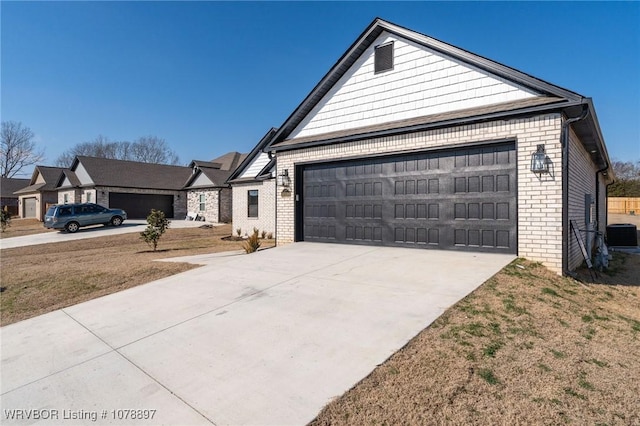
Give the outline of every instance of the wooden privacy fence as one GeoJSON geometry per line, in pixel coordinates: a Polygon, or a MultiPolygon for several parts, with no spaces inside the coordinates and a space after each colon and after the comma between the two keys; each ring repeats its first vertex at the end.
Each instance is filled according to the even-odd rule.
{"type": "Polygon", "coordinates": [[[640,197],[608,197],[608,213],[619,214],[629,214],[633,211],[636,215],[640,215],[640,197]]]}

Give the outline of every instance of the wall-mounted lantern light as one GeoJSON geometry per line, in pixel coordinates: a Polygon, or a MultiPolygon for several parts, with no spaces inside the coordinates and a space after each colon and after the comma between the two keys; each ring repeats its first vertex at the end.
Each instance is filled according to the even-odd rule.
{"type": "Polygon", "coordinates": [[[537,145],[537,151],[531,155],[531,165],[530,169],[532,172],[540,174],[540,175],[549,173],[549,159],[545,152],[545,148],[544,144],[539,144],[541,145],[537,145]]]}
{"type": "Polygon", "coordinates": [[[278,186],[287,187],[289,187],[291,182],[290,183],[290,178],[288,173],[288,169],[285,169],[281,171],[277,177],[277,182],[278,186]]]}

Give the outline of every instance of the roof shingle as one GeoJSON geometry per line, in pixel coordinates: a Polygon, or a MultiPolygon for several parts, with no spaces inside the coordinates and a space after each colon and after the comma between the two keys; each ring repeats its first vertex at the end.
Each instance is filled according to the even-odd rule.
{"type": "Polygon", "coordinates": [[[96,186],[108,186],[132,188],[179,190],[183,188],[185,182],[190,178],[192,171],[190,167],[147,163],[92,157],[78,156],[74,162],[72,169],[76,169],[78,161],[82,165],[96,186]]]}

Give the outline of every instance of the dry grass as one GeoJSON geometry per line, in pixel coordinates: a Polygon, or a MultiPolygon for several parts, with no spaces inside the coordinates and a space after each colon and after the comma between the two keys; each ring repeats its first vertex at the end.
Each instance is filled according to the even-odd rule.
{"type": "Polygon", "coordinates": [[[513,262],[472,294],[457,304],[343,396],[326,406],[312,425],[393,424],[494,424],[498,425],[567,424],[639,425],[640,418],[640,256],[615,253],[611,275],[598,277],[597,283],[584,284],[572,279],[559,277],[540,265],[520,259],[513,262]]]}
{"type": "MultiPolygon", "coordinates": [[[[5,325],[161,278],[197,267],[196,265],[181,263],[153,262],[154,259],[243,249],[240,242],[221,240],[231,234],[231,225],[210,228],[169,229],[160,240],[157,252],[152,252],[140,238],[138,233],[134,233],[11,249],[1,250],[2,268],[0,274],[2,290],[0,297],[1,314],[0,323],[5,325]]],[[[263,241],[263,247],[274,245],[272,240],[263,241]]]]}
{"type": "Polygon", "coordinates": [[[59,231],[44,228],[43,223],[35,219],[27,219],[13,218],[10,224],[4,232],[0,232],[0,238],[6,238],[52,232],[57,232],[59,231]]]}

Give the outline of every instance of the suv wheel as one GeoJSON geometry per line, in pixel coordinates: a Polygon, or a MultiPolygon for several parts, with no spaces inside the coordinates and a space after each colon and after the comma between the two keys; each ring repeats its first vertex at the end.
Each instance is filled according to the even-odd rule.
{"type": "Polygon", "coordinates": [[[121,217],[117,216],[114,216],[111,220],[111,224],[114,226],[119,226],[121,225],[123,221],[121,217]]]}
{"type": "Polygon", "coordinates": [[[79,224],[76,222],[69,222],[65,227],[66,231],[70,233],[74,233],[78,231],[79,227],[79,224]]]}

